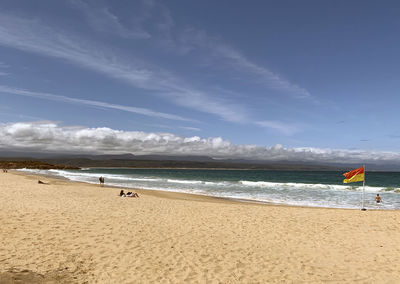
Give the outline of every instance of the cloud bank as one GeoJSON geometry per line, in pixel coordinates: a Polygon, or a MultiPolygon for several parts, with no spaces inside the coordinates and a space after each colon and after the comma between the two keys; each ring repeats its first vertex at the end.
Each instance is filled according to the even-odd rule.
{"type": "Polygon", "coordinates": [[[286,148],[279,144],[271,147],[264,147],[252,145],[236,145],[219,137],[202,138],[197,136],[189,137],[183,137],[168,133],[150,133],[135,131],[129,131],[117,130],[104,127],[96,128],[62,126],[53,122],[23,122],[19,123],[0,124],[0,148],[4,150],[16,150],[84,154],[107,154],[130,153],[137,155],[151,154],[166,155],[203,155],[218,158],[230,158],[273,161],[357,163],[400,163],[400,153],[390,152],[376,152],[372,151],[307,148],[286,148]]]}

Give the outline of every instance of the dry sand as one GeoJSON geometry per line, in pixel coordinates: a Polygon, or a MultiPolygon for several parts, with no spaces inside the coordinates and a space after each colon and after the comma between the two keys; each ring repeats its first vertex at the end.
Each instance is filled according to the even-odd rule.
{"type": "Polygon", "coordinates": [[[309,208],[249,204],[192,195],[142,191],[138,190],[141,198],[120,198],[118,189],[39,177],[49,184],[38,184],[38,177],[9,172],[0,174],[0,283],[218,283],[272,283],[276,282],[295,283],[400,283],[400,211],[369,211],[309,208]]]}

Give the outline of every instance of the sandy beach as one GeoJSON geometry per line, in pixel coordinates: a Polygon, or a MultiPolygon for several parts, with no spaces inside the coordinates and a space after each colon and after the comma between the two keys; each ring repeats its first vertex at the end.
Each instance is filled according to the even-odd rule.
{"type": "Polygon", "coordinates": [[[120,198],[118,189],[9,172],[0,174],[0,283],[38,283],[273,283],[277,282],[292,283],[400,283],[400,211],[367,211],[294,207],[244,203],[194,195],[138,190],[141,198],[120,198]],[[37,184],[39,179],[49,184],[37,184]]]}

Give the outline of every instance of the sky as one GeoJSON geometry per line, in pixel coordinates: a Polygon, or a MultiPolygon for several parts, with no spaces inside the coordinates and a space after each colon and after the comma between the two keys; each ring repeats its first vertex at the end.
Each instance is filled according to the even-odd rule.
{"type": "Polygon", "coordinates": [[[0,149],[87,153],[127,153],[138,154],[207,155],[218,158],[242,158],[271,160],[353,162],[400,162],[400,126],[399,122],[400,91],[400,38],[398,34],[400,22],[398,1],[287,1],[245,1],[223,0],[216,1],[138,0],[134,1],[44,0],[1,0],[0,5],[0,149]]]}

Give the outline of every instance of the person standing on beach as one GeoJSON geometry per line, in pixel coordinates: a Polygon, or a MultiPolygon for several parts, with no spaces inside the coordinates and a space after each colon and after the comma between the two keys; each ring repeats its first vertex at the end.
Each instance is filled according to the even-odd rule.
{"type": "Polygon", "coordinates": [[[99,179],[100,185],[103,186],[104,186],[104,178],[101,176],[99,179]]]}

